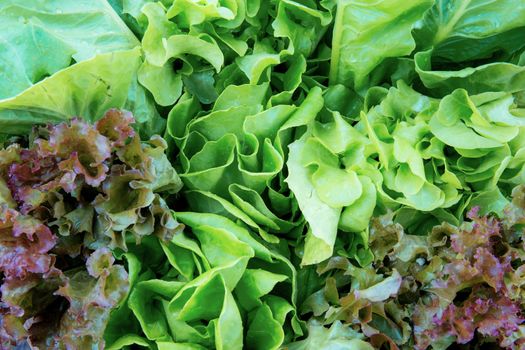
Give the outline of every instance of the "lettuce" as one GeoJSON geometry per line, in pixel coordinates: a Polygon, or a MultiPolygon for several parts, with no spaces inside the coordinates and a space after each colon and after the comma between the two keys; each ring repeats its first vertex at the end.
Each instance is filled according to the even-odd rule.
{"type": "MultiPolygon", "coordinates": [[[[336,256],[318,265],[317,272],[324,280],[324,285],[305,299],[300,308],[302,314],[313,313],[317,324],[330,325],[330,329],[340,328],[342,324],[354,327],[355,339],[365,339],[378,348],[383,344],[388,348],[445,349],[454,343],[474,345],[475,336],[495,347],[497,342],[502,348],[519,349],[523,344],[523,299],[521,289],[522,284],[523,252],[522,231],[520,215],[515,216],[509,215],[501,219],[489,216],[479,216],[479,207],[468,213],[469,220],[458,227],[448,224],[435,225],[428,236],[408,235],[402,226],[392,221],[393,213],[372,219],[370,227],[370,246],[374,253],[373,264],[363,268],[357,266],[343,256],[336,256]]],[[[505,212],[523,213],[523,204],[520,200],[523,186],[515,188],[513,203],[506,207],[505,212]]],[[[296,344],[306,344],[306,340],[296,344]]]]}
{"type": "Polygon", "coordinates": [[[172,216],[161,193],[168,194],[177,192],[183,184],[165,155],[166,143],[159,137],[152,137],[149,142],[142,142],[132,126],[135,121],[131,113],[112,109],[93,125],[76,117],[69,122],[36,129],[26,148],[14,142],[0,152],[0,181],[6,201],[0,205],[0,270],[1,274],[0,343],[3,348],[28,345],[34,347],[66,348],[78,346],[100,348],[104,347],[103,334],[113,309],[123,302],[129,291],[128,273],[122,264],[116,262],[110,247],[126,247],[127,232],[138,243],[146,236],[155,235],[166,242],[183,227],[172,216]]]}
{"type": "Polygon", "coordinates": [[[0,2],[0,195],[1,347],[189,349],[291,348],[406,349],[445,348],[459,342],[472,349],[491,345],[514,349],[523,348],[522,237],[525,172],[525,25],[524,6],[519,1],[453,0],[378,1],[346,0],[149,0],[43,1],[0,2]]]}
{"type": "Polygon", "coordinates": [[[363,336],[356,332],[355,332],[349,327],[342,326],[340,322],[335,322],[328,330],[320,324],[314,321],[313,320],[309,326],[309,337],[304,340],[289,344],[287,349],[294,350],[310,350],[322,348],[323,349],[367,350],[374,349],[371,345],[360,339],[363,336]]]}
{"type": "Polygon", "coordinates": [[[415,24],[433,3],[427,0],[421,0],[408,2],[400,1],[381,2],[372,7],[365,1],[337,1],[337,15],[334,22],[334,33],[332,41],[332,47],[329,78],[331,84],[343,84],[354,88],[358,91],[366,85],[370,72],[384,60],[390,57],[407,56],[415,49],[416,43],[410,32],[415,24]],[[374,41],[374,45],[368,44],[374,41]]]}
{"type": "Polygon", "coordinates": [[[138,41],[105,0],[82,1],[72,4],[67,1],[58,0],[43,4],[38,1],[25,2],[23,6],[15,1],[3,2],[0,6],[2,17],[2,51],[0,71],[5,80],[0,89],[0,116],[1,134],[22,135],[28,133],[34,124],[58,123],[74,116],[81,116],[90,121],[97,121],[109,108],[125,108],[133,112],[137,119],[137,127],[143,136],[147,137],[163,131],[165,124],[151,98],[137,80],[138,70],[142,61],[138,41]],[[38,59],[39,55],[46,59],[38,59]]]}
{"type": "Polygon", "coordinates": [[[497,4],[490,1],[482,0],[473,1],[466,3],[454,1],[438,0],[433,5],[425,14],[414,32],[417,43],[423,48],[435,47],[434,55],[438,61],[459,62],[471,61],[489,57],[494,53],[510,55],[523,48],[523,43],[515,39],[522,35],[525,29],[523,18],[525,7],[512,1],[504,1],[497,4]],[[463,49],[468,46],[468,50],[463,49]]]}
{"type": "Polygon", "coordinates": [[[125,303],[116,310],[106,330],[105,338],[110,349],[121,349],[131,336],[135,339],[155,344],[160,348],[183,346],[190,348],[224,348],[239,349],[248,344],[264,349],[277,349],[291,333],[302,334],[302,327],[295,313],[297,283],[295,268],[285,256],[264,246],[252,231],[224,217],[214,214],[186,212],[177,212],[176,219],[188,226],[185,232],[177,235],[168,243],[149,236],[141,245],[130,245],[128,251],[120,253],[127,260],[129,273],[133,276],[131,293],[125,303]],[[153,252],[152,259],[144,259],[153,252]]]}
{"type": "Polygon", "coordinates": [[[15,1],[3,1],[0,5],[2,16],[1,32],[2,52],[0,57],[2,77],[8,82],[2,84],[0,88],[0,99],[12,97],[45,78],[71,65],[71,62],[79,62],[87,60],[99,54],[131,49],[138,45],[138,41],[132,33],[122,22],[106,1],[77,1],[73,3],[62,0],[54,0],[43,4],[37,1],[27,1],[22,4],[15,1]]]}

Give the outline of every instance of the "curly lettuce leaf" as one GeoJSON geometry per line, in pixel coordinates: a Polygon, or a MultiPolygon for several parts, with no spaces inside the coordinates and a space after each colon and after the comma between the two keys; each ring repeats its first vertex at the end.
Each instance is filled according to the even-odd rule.
{"type": "Polygon", "coordinates": [[[362,340],[362,335],[354,331],[353,329],[338,322],[334,322],[328,329],[314,320],[309,323],[309,334],[306,339],[293,343],[288,344],[287,348],[291,350],[312,350],[316,349],[339,350],[370,350],[374,349],[370,344],[362,340]]]}
{"type": "Polygon", "coordinates": [[[322,105],[321,91],[314,88],[300,105],[280,105],[264,107],[268,102],[269,84],[252,85],[230,86],[219,95],[211,111],[196,118],[191,114],[181,117],[185,112],[194,113],[196,100],[186,100],[173,109],[180,113],[170,113],[168,124],[168,131],[174,138],[181,150],[180,158],[183,171],[181,177],[189,190],[209,193],[207,200],[200,196],[198,201],[190,201],[191,208],[216,207],[218,200],[221,207],[232,214],[232,204],[245,213],[243,220],[253,227],[255,223],[261,230],[261,234],[268,242],[276,242],[276,238],[264,233],[284,233],[289,232],[302,223],[296,215],[297,211],[284,180],[280,174],[285,165],[284,159],[292,136],[296,129],[307,124],[315,118],[322,105]],[[216,195],[221,199],[215,199],[211,197],[216,195]]]}
{"type": "MultiPolygon", "coordinates": [[[[157,135],[144,143],[132,126],[135,120],[130,112],[112,109],[94,124],[78,118],[55,125],[36,128],[26,148],[14,143],[0,151],[0,179],[11,196],[10,207],[4,202],[0,208],[0,271],[2,275],[0,318],[0,341],[3,348],[26,344],[31,346],[58,348],[69,347],[104,348],[103,335],[111,314],[127,297],[130,285],[134,285],[137,278],[137,260],[127,255],[130,278],[122,265],[117,263],[109,247],[126,249],[126,245],[155,234],[162,242],[168,242],[183,227],[175,219],[161,194],[173,194],[180,190],[182,182],[166,156],[167,143],[157,135]]],[[[192,266],[182,260],[189,252],[170,252],[179,256],[176,266],[187,275],[193,274],[192,266]]],[[[121,342],[144,343],[136,339],[125,339],[121,342]]],[[[146,239],[143,246],[151,250],[146,239]]],[[[125,309],[118,308],[117,313],[125,313],[125,309]]],[[[134,328],[132,320],[127,325],[134,328]]],[[[183,241],[184,248],[190,245],[183,241]]]]}
{"type": "Polygon", "coordinates": [[[333,208],[321,201],[308,177],[307,169],[301,163],[301,157],[305,143],[305,135],[302,139],[297,140],[289,146],[290,150],[287,164],[289,175],[286,181],[298,202],[302,213],[310,224],[305,243],[305,249],[302,264],[311,264],[318,263],[328,258],[332,255],[334,245],[337,234],[337,226],[342,208],[333,208]]]}

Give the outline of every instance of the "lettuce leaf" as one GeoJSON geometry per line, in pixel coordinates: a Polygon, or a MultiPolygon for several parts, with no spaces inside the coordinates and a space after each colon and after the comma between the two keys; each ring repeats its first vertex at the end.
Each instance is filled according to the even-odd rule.
{"type": "Polygon", "coordinates": [[[401,225],[392,221],[394,213],[372,219],[370,225],[370,245],[374,254],[373,264],[361,268],[343,256],[335,256],[318,265],[317,272],[324,283],[310,294],[299,307],[303,314],[313,313],[309,337],[291,345],[309,349],[308,344],[325,341],[331,330],[351,326],[354,340],[362,339],[377,347],[426,349],[430,348],[445,349],[454,343],[463,344],[468,347],[483,342],[504,348],[519,348],[524,343],[520,338],[525,320],[521,313],[523,306],[521,288],[522,282],[523,254],[522,229],[518,213],[523,211],[522,195],[523,185],[514,190],[514,203],[508,205],[502,218],[491,216],[479,216],[479,207],[471,210],[466,221],[460,226],[445,224],[434,226],[428,236],[408,234],[401,225]]]}
{"type": "Polygon", "coordinates": [[[167,195],[176,193],[183,184],[165,155],[166,143],[159,135],[143,143],[132,126],[135,121],[131,113],[112,109],[93,125],[79,118],[74,118],[70,121],[35,129],[31,139],[24,140],[28,148],[14,142],[0,152],[0,176],[4,194],[11,199],[0,204],[0,271],[1,275],[0,342],[2,348],[21,346],[61,348],[77,347],[104,348],[103,335],[113,310],[127,297],[130,285],[127,272],[122,265],[116,262],[110,247],[126,248],[126,236],[138,242],[146,236],[154,235],[167,242],[183,227],[173,218],[161,193],[167,195]]]}
{"type": "Polygon", "coordinates": [[[144,337],[162,347],[184,346],[194,348],[243,348],[243,344],[258,344],[265,349],[278,349],[284,342],[286,333],[292,331],[302,335],[302,329],[294,313],[296,296],[296,272],[292,264],[281,254],[271,251],[258,241],[252,232],[228,219],[217,215],[186,212],[175,213],[178,220],[187,225],[188,229],[185,233],[174,236],[171,242],[163,243],[152,237],[145,238],[145,245],[130,245],[126,256],[129,271],[139,277],[127,300],[115,313],[110,322],[106,336],[110,348],[119,349],[129,335],[119,325],[123,317],[132,317],[139,326],[135,333],[138,340],[144,337]],[[141,259],[142,255],[156,252],[156,261],[141,259]],[[184,272],[182,265],[193,266],[189,275],[184,272]],[[156,274],[161,275],[161,279],[155,279],[156,274]]]}
{"type": "Polygon", "coordinates": [[[422,0],[408,2],[398,1],[379,2],[372,7],[365,1],[343,0],[337,2],[337,12],[334,22],[329,78],[331,84],[342,84],[358,90],[366,85],[368,76],[372,70],[387,58],[409,55],[414,49],[416,45],[415,41],[411,34],[411,30],[427,9],[432,5],[432,1],[422,0]],[[368,45],[372,41],[375,45],[368,45]]]}
{"type": "Polygon", "coordinates": [[[136,0],[34,2],[20,3],[8,0],[0,4],[1,36],[0,70],[5,78],[0,87],[0,222],[1,277],[0,348],[41,344],[51,347],[186,349],[294,348],[403,349],[446,348],[455,342],[471,348],[492,347],[523,348],[523,188],[525,177],[524,6],[513,1],[446,1],[274,0],[270,1],[136,0]]]}
{"type": "Polygon", "coordinates": [[[89,1],[81,0],[73,3],[61,0],[53,0],[43,4],[38,1],[27,1],[22,4],[15,1],[3,1],[0,8],[2,14],[0,62],[2,62],[1,70],[4,82],[0,87],[0,100],[13,97],[43,79],[71,65],[72,62],[81,62],[92,58],[98,54],[131,49],[140,43],[106,2],[101,0],[89,1]]]}
{"type": "Polygon", "coordinates": [[[58,123],[78,115],[91,122],[99,120],[108,109],[113,108],[131,107],[132,112],[137,110],[138,122],[148,126],[151,131],[145,130],[146,134],[162,130],[162,121],[156,111],[154,106],[149,106],[147,112],[143,111],[145,101],[138,101],[141,91],[133,90],[141,87],[133,87],[137,69],[140,63],[140,49],[102,54],[62,70],[25,90],[17,96],[0,101],[0,122],[2,126],[2,133],[13,134],[26,134],[34,124],[58,123]]]}
{"type": "Polygon", "coordinates": [[[511,54],[516,51],[522,49],[524,45],[518,38],[523,35],[525,28],[525,22],[523,18],[525,7],[521,4],[517,4],[513,1],[494,2],[485,0],[477,0],[465,2],[459,1],[437,0],[423,18],[413,33],[419,45],[424,48],[435,47],[434,55],[438,61],[461,62],[490,57],[494,52],[501,51],[507,54],[511,54]]]}

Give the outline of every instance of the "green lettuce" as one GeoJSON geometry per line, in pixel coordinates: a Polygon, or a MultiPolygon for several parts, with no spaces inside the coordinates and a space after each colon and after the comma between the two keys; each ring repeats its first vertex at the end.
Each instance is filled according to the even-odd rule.
{"type": "Polygon", "coordinates": [[[3,1],[0,5],[0,12],[2,13],[0,47],[0,71],[4,80],[0,87],[0,99],[12,97],[45,78],[71,65],[72,62],[79,62],[92,58],[98,54],[131,49],[140,44],[133,34],[104,0],[80,0],[73,3],[66,0],[58,0],[48,1],[44,4],[36,0],[20,3],[16,1],[3,1]]]}
{"type": "Polygon", "coordinates": [[[341,0],[337,2],[337,13],[334,23],[329,79],[331,84],[340,83],[359,90],[365,86],[370,72],[384,60],[391,57],[407,56],[415,49],[416,43],[410,32],[415,24],[432,4],[430,0],[404,1],[382,1],[372,6],[365,1],[341,0]]]}
{"type": "MultiPolygon", "coordinates": [[[[268,84],[256,85],[247,85],[227,88],[217,99],[211,112],[198,118],[187,120],[180,118],[180,114],[170,113],[168,120],[168,131],[175,139],[181,150],[180,156],[182,169],[181,176],[188,189],[199,191],[199,198],[190,202],[190,206],[204,208],[213,202],[222,207],[221,211],[228,211],[226,201],[241,209],[249,220],[266,232],[275,233],[287,233],[302,223],[294,214],[297,212],[281,173],[285,165],[285,156],[286,148],[297,127],[304,125],[316,117],[316,111],[322,107],[322,99],[318,90],[314,91],[298,106],[278,105],[266,108],[268,91],[268,84]],[[222,200],[218,204],[213,195],[219,196],[222,200]],[[203,196],[210,197],[206,201],[203,196]]],[[[273,237],[263,233],[265,239],[275,242],[273,237]]],[[[188,105],[196,103],[187,99],[184,103],[188,105]]]]}
{"type": "Polygon", "coordinates": [[[511,93],[520,92],[524,90],[525,68],[523,65],[514,64],[509,62],[497,62],[484,64],[476,67],[468,67],[456,70],[433,69],[432,57],[433,51],[429,50],[416,53],[414,58],[416,71],[424,85],[434,94],[444,95],[450,93],[457,88],[461,88],[466,90],[472,94],[494,91],[499,91],[511,93]]]}
{"type": "Polygon", "coordinates": [[[525,45],[519,39],[525,32],[525,22],[524,18],[525,8],[523,4],[512,1],[502,1],[495,3],[487,0],[461,1],[437,0],[429,11],[427,11],[414,31],[414,35],[418,44],[422,48],[434,47],[435,51],[433,54],[438,62],[462,62],[488,58],[495,53],[507,57],[522,49],[525,45]]]}
{"type": "Polygon", "coordinates": [[[165,122],[160,116],[152,99],[136,79],[142,60],[138,40],[106,1],[78,1],[74,3],[58,0],[44,3],[31,1],[21,4],[14,1],[4,1],[0,6],[2,29],[0,68],[4,82],[0,87],[0,116],[1,134],[26,134],[34,124],[57,123],[75,116],[81,116],[91,122],[100,119],[108,108],[126,108],[136,115],[137,127],[145,138],[164,130],[165,122]]]}
{"type": "Polygon", "coordinates": [[[295,313],[296,291],[296,270],[286,257],[265,247],[250,230],[222,216],[188,212],[175,213],[177,219],[188,226],[186,232],[174,236],[171,242],[162,242],[153,237],[145,239],[141,245],[134,246],[130,243],[128,251],[120,255],[127,260],[132,289],[126,302],[114,313],[106,330],[105,338],[110,349],[119,349],[132,342],[154,343],[160,348],[172,348],[176,347],[195,348],[240,349],[247,344],[255,344],[262,349],[278,349],[291,334],[301,335],[303,331],[295,313]],[[143,259],[152,253],[153,259],[143,259]]]}

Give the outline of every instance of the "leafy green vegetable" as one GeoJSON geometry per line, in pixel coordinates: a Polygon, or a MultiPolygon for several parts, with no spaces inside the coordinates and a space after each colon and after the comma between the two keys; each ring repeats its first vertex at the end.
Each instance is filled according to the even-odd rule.
{"type": "Polygon", "coordinates": [[[511,93],[518,92],[523,90],[525,75],[525,67],[507,62],[499,62],[489,63],[475,67],[468,67],[458,70],[434,70],[432,62],[432,50],[429,50],[416,53],[414,59],[416,66],[416,70],[421,80],[425,86],[434,93],[442,95],[450,93],[457,88],[461,88],[466,90],[472,94],[494,91],[502,91],[511,93]]]}
{"type": "Polygon", "coordinates": [[[430,10],[426,13],[414,33],[418,44],[423,47],[435,47],[434,55],[441,61],[463,62],[471,60],[482,59],[489,57],[496,52],[509,55],[521,49],[525,46],[518,38],[522,36],[525,30],[525,22],[523,18],[525,11],[525,5],[512,1],[504,1],[496,3],[485,0],[477,0],[464,2],[460,1],[437,0],[430,10]]]}
{"type": "Polygon", "coordinates": [[[337,13],[334,23],[334,33],[332,41],[332,48],[329,79],[332,84],[340,83],[359,90],[366,85],[368,76],[372,70],[386,58],[404,56],[409,55],[414,49],[416,44],[411,34],[411,30],[415,24],[432,4],[430,0],[404,1],[382,1],[372,6],[365,1],[343,0],[337,2],[337,13]]]}
{"type": "Polygon", "coordinates": [[[128,336],[119,324],[131,315],[136,325],[136,338],[143,336],[161,347],[189,346],[196,348],[242,348],[244,344],[258,344],[265,349],[278,349],[284,340],[286,330],[292,329],[301,335],[301,327],[294,313],[296,294],[296,273],[294,267],[283,255],[269,250],[254,237],[253,233],[230,220],[214,214],[182,213],[176,213],[176,218],[192,230],[174,237],[170,243],[164,243],[149,238],[146,245],[129,246],[129,250],[125,255],[128,262],[136,261],[137,265],[128,264],[131,274],[132,268],[138,279],[126,303],[117,311],[111,321],[106,335],[110,348],[118,349],[128,336]],[[142,255],[154,252],[156,260],[145,260],[142,255]],[[154,279],[155,274],[162,279],[154,279]]]}
{"type": "Polygon", "coordinates": [[[310,228],[305,241],[305,250],[303,259],[303,263],[308,264],[320,262],[331,256],[337,233],[337,225],[341,210],[333,208],[323,202],[318,196],[316,191],[308,178],[307,170],[300,162],[301,155],[306,143],[303,138],[290,145],[290,151],[288,164],[289,174],[287,181],[297,200],[300,208],[307,221],[311,222],[310,228]]]}
{"type": "Polygon", "coordinates": [[[107,2],[102,0],[80,0],[73,3],[66,0],[54,0],[43,3],[36,0],[21,2],[7,0],[0,3],[0,13],[2,13],[0,47],[0,72],[4,80],[0,87],[0,99],[13,97],[43,79],[69,66],[72,61],[79,62],[92,58],[98,54],[131,49],[139,44],[132,32],[124,25],[116,13],[112,11],[107,2]]]}
{"type": "Polygon", "coordinates": [[[1,272],[0,347],[27,346],[126,349],[287,349],[444,349],[456,342],[468,349],[497,346],[518,350],[524,347],[522,275],[523,187],[525,180],[525,6],[519,1],[457,0],[375,1],[353,0],[181,0],[11,1],[0,1],[0,158],[0,266],[1,272]]]}
{"type": "Polygon", "coordinates": [[[294,350],[307,350],[322,349],[333,350],[337,349],[346,350],[370,350],[374,348],[371,345],[360,339],[363,336],[354,331],[350,327],[344,326],[338,321],[334,322],[330,329],[327,329],[321,325],[314,321],[309,326],[309,337],[304,340],[289,344],[287,349],[294,350]]]}
{"type": "Polygon", "coordinates": [[[69,67],[36,84],[14,97],[0,101],[0,122],[3,128],[2,132],[10,134],[21,134],[29,131],[34,124],[55,123],[69,119],[74,116],[81,116],[87,120],[92,122],[100,119],[109,108],[131,107],[130,110],[137,111],[137,122],[142,123],[150,129],[146,133],[162,130],[162,121],[156,112],[154,106],[149,106],[146,111],[141,111],[143,102],[137,100],[142,93],[134,81],[140,60],[140,53],[137,49],[99,55],[91,59],[69,67]],[[123,60],[128,64],[120,64],[123,60]]]}

